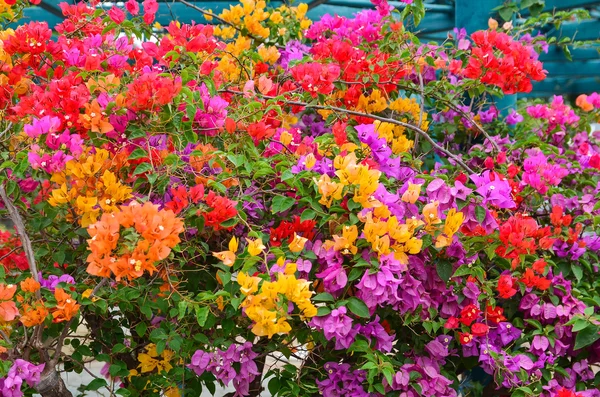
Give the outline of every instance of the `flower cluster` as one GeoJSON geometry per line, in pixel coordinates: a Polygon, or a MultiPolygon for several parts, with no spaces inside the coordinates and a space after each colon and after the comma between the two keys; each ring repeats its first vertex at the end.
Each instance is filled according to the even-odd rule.
{"type": "Polygon", "coordinates": [[[203,350],[197,350],[191,358],[191,363],[187,366],[200,376],[207,371],[213,374],[218,381],[227,386],[233,382],[237,395],[248,395],[250,385],[256,376],[260,375],[255,360],[258,355],[252,349],[253,344],[249,341],[242,344],[233,343],[225,350],[217,349],[212,352],[207,352],[203,350]],[[239,365],[237,371],[233,364],[239,365]]]}
{"type": "Polygon", "coordinates": [[[533,89],[531,81],[540,81],[547,77],[541,62],[532,56],[530,49],[520,42],[515,40],[506,33],[491,30],[475,32],[471,36],[474,44],[469,55],[467,66],[462,72],[466,78],[478,79],[483,83],[497,86],[502,89],[505,94],[513,94],[519,92],[529,92],[533,89]]]}
{"type": "Polygon", "coordinates": [[[2,391],[2,395],[13,397],[20,397],[24,395],[23,391],[21,389],[24,382],[30,387],[33,387],[40,382],[40,376],[46,364],[35,365],[22,359],[16,359],[5,377],[0,379],[0,390],[2,391]]]}
{"type": "Polygon", "coordinates": [[[169,256],[171,249],[180,242],[179,234],[183,232],[184,228],[182,220],[176,217],[171,210],[159,210],[157,206],[149,202],[142,205],[133,202],[126,206],[121,206],[117,212],[103,214],[99,221],[89,226],[88,231],[91,237],[88,241],[88,245],[91,252],[87,259],[88,264],[87,273],[102,277],[116,276],[117,281],[123,278],[132,279],[140,277],[146,272],[153,274],[156,270],[156,263],[165,259],[169,256]],[[127,244],[119,244],[121,236],[126,237],[127,244]]]}
{"type": "Polygon", "coordinates": [[[310,283],[305,280],[296,278],[294,274],[297,268],[293,262],[286,265],[283,273],[277,273],[277,281],[261,281],[260,277],[249,276],[242,272],[238,274],[237,281],[240,286],[240,290],[245,297],[242,306],[246,315],[254,322],[252,331],[255,335],[271,337],[276,334],[284,334],[290,332],[291,328],[288,322],[288,317],[290,309],[287,302],[296,304],[302,318],[309,319],[317,314],[317,310],[310,299],[313,293],[309,288],[310,283]]]}
{"type": "Polygon", "coordinates": [[[76,219],[84,228],[94,223],[102,212],[107,213],[115,211],[118,205],[131,197],[132,188],[124,185],[110,169],[114,167],[113,160],[109,158],[110,155],[108,151],[100,149],[93,153],[83,154],[77,159],[69,161],[63,171],[54,173],[51,180],[60,186],[52,191],[48,202],[55,207],[70,207],[72,211],[67,213],[67,219],[76,219]]]}

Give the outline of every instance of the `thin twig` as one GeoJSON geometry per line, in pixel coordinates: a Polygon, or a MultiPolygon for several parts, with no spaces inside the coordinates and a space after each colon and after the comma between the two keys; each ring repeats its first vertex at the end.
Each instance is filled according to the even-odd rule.
{"type": "MultiPolygon", "coordinates": [[[[55,350],[55,354],[50,363],[50,366],[55,366],[58,362],[61,355],[62,346],[67,335],[69,331],[71,325],[75,317],[68,321],[60,335],[57,339],[56,349],[55,350]]],[[[93,290],[89,297],[91,299],[98,290],[107,282],[108,278],[103,278],[96,286],[93,290]]]]}
{"type": "MultiPolygon", "coordinates": [[[[197,6],[196,5],[185,0],[175,0],[201,13],[205,16],[210,17],[224,24],[232,27],[243,35],[248,37],[261,43],[265,43],[265,40],[257,37],[249,33],[244,33],[242,29],[234,24],[227,21],[215,14],[197,6]]],[[[283,48],[282,46],[275,44],[276,48],[283,48]]]]}
{"type": "MultiPolygon", "coordinates": [[[[424,85],[422,73],[419,71],[418,75],[420,86],[421,103],[420,106],[419,120],[418,127],[421,128],[423,119],[424,111],[425,100],[424,89],[424,85]]],[[[419,135],[415,135],[414,143],[413,148],[413,153],[417,153],[418,147],[419,135]]]]}

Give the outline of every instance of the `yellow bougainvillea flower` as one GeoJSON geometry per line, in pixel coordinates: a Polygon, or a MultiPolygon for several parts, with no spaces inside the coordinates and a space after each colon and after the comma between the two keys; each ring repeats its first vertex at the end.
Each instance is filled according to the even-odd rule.
{"type": "Polygon", "coordinates": [[[296,253],[301,252],[304,248],[305,244],[308,240],[309,239],[300,236],[295,233],[292,241],[289,245],[289,247],[290,251],[296,253]]]}
{"type": "Polygon", "coordinates": [[[256,277],[250,276],[243,272],[239,272],[237,278],[237,282],[240,286],[241,292],[245,295],[249,295],[253,294],[258,291],[258,287],[260,282],[260,278],[256,277]]]}
{"type": "Polygon", "coordinates": [[[230,241],[228,246],[229,250],[220,252],[213,252],[213,256],[214,256],[220,260],[227,266],[232,266],[236,260],[236,256],[235,252],[237,251],[238,247],[238,241],[235,236],[230,241]]]}
{"type": "Polygon", "coordinates": [[[255,256],[257,256],[261,254],[266,247],[263,244],[261,239],[249,240],[251,239],[246,238],[246,240],[248,244],[247,248],[250,255],[255,256]]]}
{"type": "Polygon", "coordinates": [[[434,225],[441,223],[439,216],[438,211],[439,202],[435,201],[424,206],[423,211],[423,215],[426,225],[427,223],[426,230],[430,231],[434,225]]]}
{"type": "Polygon", "coordinates": [[[138,367],[142,373],[153,372],[151,371],[157,370],[157,372],[168,371],[173,368],[170,362],[174,355],[173,351],[165,349],[160,356],[156,350],[156,345],[150,343],[146,348],[146,353],[139,353],[138,358],[139,363],[138,367]]]}
{"type": "Polygon", "coordinates": [[[350,226],[344,226],[342,230],[342,236],[333,235],[334,242],[334,248],[336,251],[340,251],[344,254],[356,254],[358,249],[355,245],[356,240],[358,236],[358,229],[356,225],[350,226]]]}
{"type": "Polygon", "coordinates": [[[423,186],[421,184],[417,184],[409,183],[409,187],[408,188],[401,197],[402,201],[407,202],[413,204],[417,201],[420,195],[421,186],[423,186]]]}
{"type": "Polygon", "coordinates": [[[307,170],[311,170],[316,164],[316,157],[311,153],[310,153],[305,157],[304,164],[307,170]]]}

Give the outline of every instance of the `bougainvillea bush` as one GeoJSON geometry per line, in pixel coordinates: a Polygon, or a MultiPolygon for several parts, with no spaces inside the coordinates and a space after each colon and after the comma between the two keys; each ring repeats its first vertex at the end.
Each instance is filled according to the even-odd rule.
{"type": "MultiPolygon", "coordinates": [[[[220,385],[235,388],[234,396],[327,396],[417,396],[498,395],[560,397],[598,397],[600,352],[600,289],[598,252],[600,248],[600,134],[591,128],[600,116],[600,94],[520,103],[506,110],[496,104],[501,96],[527,92],[547,75],[537,55],[554,42],[536,34],[534,23],[519,28],[489,20],[489,29],[471,33],[457,28],[444,43],[423,44],[406,28],[422,17],[423,3],[409,1],[398,11],[383,0],[352,18],[326,16],[314,23],[306,18],[306,4],[268,8],[263,1],[244,0],[219,14],[193,9],[213,24],[155,24],[156,0],[103,8],[93,3],[61,4],[65,19],[52,32],[44,22],[17,22],[26,3],[0,0],[1,16],[16,27],[0,32],[1,210],[9,224],[0,234],[0,388],[2,396],[71,396],[59,374],[78,376],[93,359],[104,364],[103,371],[81,389],[122,396],[197,396],[220,385]]],[[[546,22],[560,16],[543,14],[537,20],[546,22]]]]}

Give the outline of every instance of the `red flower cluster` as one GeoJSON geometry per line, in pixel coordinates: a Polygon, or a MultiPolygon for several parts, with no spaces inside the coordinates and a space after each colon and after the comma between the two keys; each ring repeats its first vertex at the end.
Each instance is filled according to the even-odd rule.
{"type": "Polygon", "coordinates": [[[471,326],[471,333],[459,333],[459,340],[461,344],[468,344],[472,340],[473,336],[485,336],[489,330],[489,326],[480,322],[472,323],[477,320],[482,312],[476,305],[472,304],[466,306],[461,310],[460,317],[450,317],[443,326],[447,329],[457,329],[461,323],[466,326],[471,326]]]}
{"type": "Polygon", "coordinates": [[[503,244],[496,249],[496,253],[500,256],[504,258],[512,259],[512,268],[515,269],[519,262],[519,256],[523,254],[530,254],[534,252],[539,248],[544,249],[549,249],[553,244],[555,239],[550,237],[551,233],[550,227],[538,228],[537,222],[532,218],[520,216],[512,216],[500,226],[500,239],[503,244]]]}
{"type": "MultiPolygon", "coordinates": [[[[399,61],[393,61],[389,60],[390,54],[383,53],[376,49],[374,49],[367,54],[367,52],[354,46],[349,42],[333,39],[329,39],[317,43],[311,48],[311,52],[317,60],[332,59],[339,65],[341,72],[340,78],[345,81],[362,83],[365,76],[370,77],[378,74],[380,82],[377,87],[389,93],[396,88],[395,82],[397,82],[405,77],[410,69],[399,61]]],[[[357,101],[362,91],[362,87],[350,87],[347,92],[345,98],[347,102],[352,95],[351,92],[354,92],[357,101]]]]}
{"type": "Polygon", "coordinates": [[[528,268],[523,275],[519,281],[520,281],[530,288],[536,288],[543,291],[548,289],[551,284],[551,280],[548,279],[542,276],[537,276],[532,268],[528,268]]]}
{"type": "Polygon", "coordinates": [[[295,233],[296,235],[312,240],[316,234],[314,229],[317,221],[311,220],[300,221],[299,216],[294,216],[292,222],[284,221],[276,228],[270,228],[270,244],[273,246],[279,246],[287,239],[289,244],[293,241],[295,233]]]}
{"type": "Polygon", "coordinates": [[[510,275],[504,274],[499,277],[497,288],[500,297],[507,299],[513,296],[517,293],[517,289],[515,288],[516,284],[516,279],[510,275]]]}
{"type": "Polygon", "coordinates": [[[172,198],[170,201],[166,202],[164,208],[172,210],[175,214],[179,214],[183,210],[189,205],[190,199],[194,204],[198,204],[204,197],[204,185],[198,185],[193,187],[188,191],[185,186],[181,185],[177,187],[172,187],[170,190],[170,194],[172,198]]]}
{"type": "Polygon", "coordinates": [[[531,80],[540,81],[547,77],[541,62],[531,57],[531,50],[505,33],[493,31],[479,31],[472,34],[474,44],[467,66],[463,72],[463,76],[474,79],[479,79],[482,83],[494,85],[500,87],[505,94],[513,94],[519,92],[530,92],[532,88],[531,80]]]}
{"type": "Polygon", "coordinates": [[[14,269],[16,268],[20,270],[27,270],[29,266],[24,252],[21,248],[21,243],[19,238],[7,231],[0,231],[0,259],[1,257],[0,264],[2,264],[6,270],[14,269]]]}
{"type": "Polygon", "coordinates": [[[276,130],[269,125],[263,121],[251,123],[247,126],[247,131],[257,145],[258,145],[260,141],[271,138],[275,133],[276,130]]]}
{"type": "Polygon", "coordinates": [[[209,211],[203,210],[199,210],[197,215],[201,215],[205,221],[205,226],[214,228],[216,230],[223,228],[221,224],[226,221],[235,217],[238,213],[236,207],[236,202],[231,200],[226,197],[217,195],[212,191],[210,191],[204,200],[205,204],[209,207],[209,211]]]}
{"type": "Polygon", "coordinates": [[[572,221],[572,217],[569,215],[564,215],[564,211],[562,207],[558,206],[553,206],[550,216],[551,224],[560,229],[563,226],[568,227],[572,221]]]}
{"type": "Polygon", "coordinates": [[[174,97],[179,93],[182,87],[181,78],[178,77],[174,79],[166,77],[159,76],[157,72],[143,74],[128,85],[126,101],[127,107],[134,111],[145,110],[152,110],[156,107],[164,106],[172,102],[174,97]]]}
{"type": "Polygon", "coordinates": [[[314,63],[306,63],[295,66],[291,69],[291,73],[294,79],[300,83],[304,90],[310,93],[313,97],[317,97],[317,94],[330,94],[334,89],[334,81],[340,76],[340,67],[333,64],[314,63]]]}
{"type": "Polygon", "coordinates": [[[499,307],[493,307],[489,305],[486,308],[486,312],[485,316],[488,322],[495,323],[493,324],[498,324],[506,320],[506,318],[503,314],[503,308],[499,307]]]}

